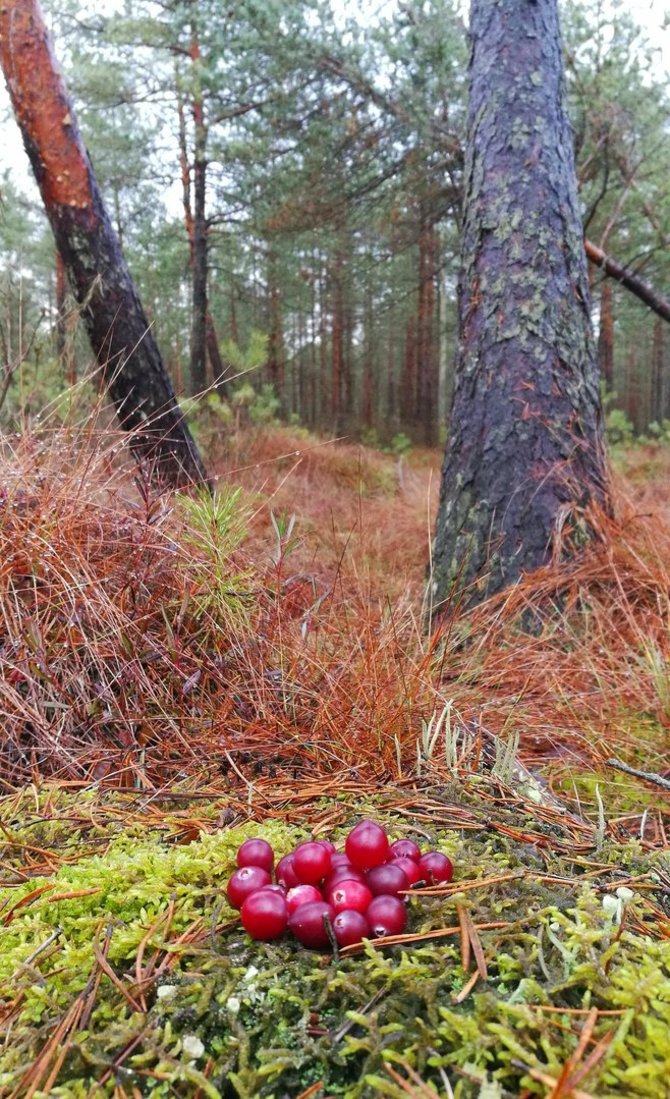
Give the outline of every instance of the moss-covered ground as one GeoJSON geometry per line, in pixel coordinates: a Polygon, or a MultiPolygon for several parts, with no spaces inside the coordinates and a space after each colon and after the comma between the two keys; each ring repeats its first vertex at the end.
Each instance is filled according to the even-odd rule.
{"type": "Polygon", "coordinates": [[[0,1092],[12,1096],[94,1096],[353,1097],[428,1095],[471,1097],[534,1096],[667,1097],[670,1077],[670,861],[649,843],[625,836],[618,827],[591,825],[553,806],[525,800],[491,776],[468,775],[374,790],[326,782],[292,803],[285,788],[260,784],[254,805],[234,790],[180,791],[173,798],[52,788],[24,790],[1,801],[2,858],[0,979],[4,1040],[0,1054],[0,1092]],[[362,814],[376,815],[395,837],[410,835],[450,853],[456,866],[456,882],[412,898],[409,934],[399,943],[371,945],[347,958],[308,951],[291,939],[263,945],[247,939],[223,889],[242,839],[263,832],[280,854],[311,833],[339,840],[362,814]]]}

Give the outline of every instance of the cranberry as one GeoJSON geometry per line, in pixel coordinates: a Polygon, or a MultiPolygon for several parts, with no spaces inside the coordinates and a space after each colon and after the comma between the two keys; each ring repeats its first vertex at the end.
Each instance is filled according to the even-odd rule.
{"type": "Polygon", "coordinates": [[[315,841],[321,845],[332,854],[336,852],[335,846],[330,840],[320,839],[315,841]]]}
{"type": "Polygon", "coordinates": [[[241,908],[241,921],[245,929],[253,939],[267,941],[277,938],[284,932],[288,921],[288,912],[286,900],[283,896],[268,889],[262,889],[247,897],[241,908]]]}
{"type": "Polygon", "coordinates": [[[337,913],[333,920],[333,929],[336,941],[340,947],[360,943],[364,937],[370,937],[370,929],[368,921],[360,911],[348,909],[337,913]]]}
{"type": "Polygon", "coordinates": [[[343,880],[356,880],[365,883],[365,877],[363,873],[350,865],[340,865],[333,870],[326,879],[324,885],[324,891],[326,891],[334,885],[343,880]]]}
{"type": "Polygon", "coordinates": [[[391,860],[387,865],[391,867],[396,866],[400,867],[407,878],[409,887],[422,879],[422,874],[417,863],[412,859],[404,857],[399,857],[391,860]]]}
{"type": "Polygon", "coordinates": [[[286,898],[289,914],[293,913],[297,908],[304,904],[323,901],[323,897],[319,889],[312,885],[308,884],[301,884],[288,891],[286,898]]]}
{"type": "Polygon", "coordinates": [[[333,885],[326,895],[327,899],[337,913],[344,910],[355,910],[362,913],[366,911],[373,895],[371,891],[366,884],[352,879],[345,879],[333,885]]]}
{"type": "Polygon", "coordinates": [[[300,883],[315,884],[327,877],[331,869],[331,853],[317,842],[306,842],[299,845],[293,853],[293,867],[300,883]]]}
{"type": "Polygon", "coordinates": [[[401,868],[390,863],[386,863],[369,871],[366,876],[366,884],[373,895],[392,895],[397,896],[400,891],[406,891],[409,887],[409,882],[407,876],[401,868]]]}
{"type": "Polygon", "coordinates": [[[300,884],[300,881],[295,871],[293,863],[293,854],[289,854],[281,859],[277,865],[276,870],[276,874],[277,882],[284,885],[287,889],[292,888],[300,884]]]}
{"type": "Polygon", "coordinates": [[[325,916],[332,920],[335,914],[331,905],[324,902],[314,902],[299,906],[289,917],[288,926],[300,943],[305,946],[314,948],[327,947],[330,943],[325,923],[325,916]]]}
{"type": "Polygon", "coordinates": [[[380,895],[373,898],[368,908],[366,915],[372,933],[375,937],[402,933],[406,925],[406,911],[404,903],[397,896],[380,895]]]}
{"type": "Polygon", "coordinates": [[[421,855],[418,845],[413,841],[409,839],[400,839],[391,844],[390,848],[391,856],[393,859],[401,857],[410,859],[416,862],[420,859],[421,855]]]}
{"type": "Polygon", "coordinates": [[[269,884],[261,887],[261,891],[274,893],[283,897],[286,897],[286,892],[285,888],[281,885],[277,884],[269,884]]]}
{"type": "Polygon", "coordinates": [[[360,870],[368,870],[382,864],[387,860],[389,853],[389,844],[387,836],[383,828],[371,820],[362,820],[348,835],[345,846],[346,853],[353,865],[360,870]]]}
{"type": "Polygon", "coordinates": [[[259,866],[245,866],[233,872],[227,886],[227,896],[230,904],[235,908],[240,908],[248,896],[266,886],[271,884],[270,874],[259,866]]]}
{"type": "Polygon", "coordinates": [[[260,866],[271,874],[274,863],[274,853],[272,848],[268,842],[259,838],[254,838],[245,841],[240,847],[237,853],[237,867],[252,866],[260,866]]]}
{"type": "Polygon", "coordinates": [[[453,866],[451,861],[447,856],[440,852],[434,851],[429,851],[422,855],[419,861],[419,867],[422,877],[427,881],[432,884],[444,882],[451,882],[453,878],[453,866]]]}
{"type": "Polygon", "coordinates": [[[333,870],[337,869],[340,866],[347,866],[351,867],[350,861],[346,854],[336,852],[331,855],[331,866],[333,870]]]}

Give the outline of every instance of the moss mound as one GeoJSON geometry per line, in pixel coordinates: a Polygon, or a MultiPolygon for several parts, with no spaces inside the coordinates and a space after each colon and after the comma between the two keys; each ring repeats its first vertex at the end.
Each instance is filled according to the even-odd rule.
{"type": "Polygon", "coordinates": [[[573,822],[541,808],[509,803],[483,782],[466,787],[382,791],[368,803],[350,794],[273,805],[267,797],[247,820],[238,800],[220,791],[211,798],[157,802],[150,797],[27,790],[0,802],[3,837],[1,905],[0,1010],[8,1037],[0,1053],[0,1093],[9,1096],[90,1096],[349,1097],[443,1095],[464,1098],[532,1095],[666,1097],[670,1072],[670,921],[663,906],[668,867],[665,855],[644,850],[637,841],[574,833],[573,822]],[[223,888],[242,840],[261,831],[281,854],[314,830],[337,840],[364,813],[374,813],[395,836],[412,835],[447,851],[455,860],[458,881],[412,899],[409,936],[341,958],[306,951],[295,942],[251,943],[225,899],[223,888]]]}

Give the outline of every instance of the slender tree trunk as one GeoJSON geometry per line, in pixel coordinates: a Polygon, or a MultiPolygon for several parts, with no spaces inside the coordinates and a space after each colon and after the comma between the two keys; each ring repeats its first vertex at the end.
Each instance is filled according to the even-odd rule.
{"type": "Polygon", "coordinates": [[[636,296],[667,322],[670,322],[670,301],[659,294],[647,283],[638,276],[631,272],[623,265],[605,253],[590,241],[586,239],[585,248],[588,259],[595,265],[602,268],[609,276],[615,279],[636,296]]]}
{"type": "MultiPolygon", "coordinates": [[[[197,91],[192,100],[192,112],[194,132],[192,246],[192,318],[190,375],[191,393],[196,394],[205,391],[207,387],[207,326],[208,230],[206,214],[207,162],[207,132],[202,95],[197,91]]],[[[194,26],[191,43],[191,59],[195,73],[200,61],[200,51],[197,32],[194,26]]],[[[197,78],[193,83],[198,87],[197,78]]]]}
{"type": "Polygon", "coordinates": [[[508,586],[550,560],[555,537],[561,530],[564,553],[585,534],[584,509],[592,499],[607,502],[606,474],[602,448],[597,363],[590,323],[588,282],[574,168],[571,128],[566,114],[556,0],[473,0],[471,7],[470,95],[464,185],[464,220],[459,287],[459,354],[433,555],[432,604],[440,615],[456,598],[471,604],[508,586]]]}
{"type": "Polygon", "coordinates": [[[268,276],[269,320],[269,332],[267,362],[266,366],[267,378],[280,402],[280,410],[284,414],[286,401],[285,394],[285,351],[281,299],[281,295],[278,283],[276,255],[271,247],[268,253],[267,266],[268,276]]]}
{"type": "Polygon", "coordinates": [[[4,0],[0,6],[0,56],[14,110],[74,296],[81,307],[81,315],[123,428],[132,432],[131,444],[137,457],[148,461],[157,479],[175,484],[206,481],[206,472],[174,396],[174,392],[101,197],[53,51],[52,44],[37,0],[4,0]]]}
{"type": "Polygon", "coordinates": [[[394,434],[398,423],[397,396],[397,389],[395,367],[395,318],[393,308],[390,309],[388,320],[388,339],[386,385],[386,402],[387,406],[386,413],[387,427],[389,435],[394,434]]]}
{"type": "Polygon", "coordinates": [[[343,258],[339,250],[334,261],[332,276],[332,296],[331,345],[331,414],[334,431],[340,431],[342,410],[342,382],[344,366],[343,360],[344,354],[344,305],[343,282],[343,258]]]}
{"type": "Polygon", "coordinates": [[[402,405],[401,421],[412,436],[416,433],[416,417],[418,400],[417,393],[417,352],[418,348],[416,315],[412,312],[407,319],[405,331],[405,344],[403,370],[400,388],[402,405]]]}
{"type": "Polygon", "coordinates": [[[663,320],[657,316],[654,321],[651,364],[652,368],[650,396],[651,400],[650,419],[660,424],[663,418],[664,402],[663,392],[664,388],[663,367],[663,320]]]}
{"type": "Polygon", "coordinates": [[[419,239],[419,273],[417,331],[417,372],[416,419],[421,441],[428,447],[436,444],[437,391],[438,387],[435,330],[435,278],[437,246],[435,228],[422,212],[419,239]]]}
{"type": "Polygon", "coordinates": [[[613,288],[610,280],[606,277],[602,283],[601,290],[598,345],[598,360],[600,375],[610,392],[614,386],[614,327],[613,304],[613,288]]]}

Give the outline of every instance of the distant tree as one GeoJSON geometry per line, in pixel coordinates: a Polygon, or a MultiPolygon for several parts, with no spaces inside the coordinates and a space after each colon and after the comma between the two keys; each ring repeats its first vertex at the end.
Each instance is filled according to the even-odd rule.
{"type": "Polygon", "coordinates": [[[439,615],[460,592],[470,604],[499,591],[550,560],[555,537],[560,531],[564,546],[577,545],[589,534],[584,510],[591,501],[607,502],[607,480],[602,448],[599,387],[581,221],[578,208],[571,128],[566,114],[557,0],[473,0],[471,11],[471,54],[459,297],[459,348],[449,435],[443,470],[433,557],[432,606],[439,615]]]}
{"type": "Polygon", "coordinates": [[[206,473],[183,417],[96,183],[95,178],[54,53],[38,0],[7,0],[0,8],[0,58],[15,112],[51,226],[94,351],[123,428],[132,432],[132,445],[138,457],[149,462],[157,478],[175,484],[206,481],[206,473]]]}

